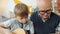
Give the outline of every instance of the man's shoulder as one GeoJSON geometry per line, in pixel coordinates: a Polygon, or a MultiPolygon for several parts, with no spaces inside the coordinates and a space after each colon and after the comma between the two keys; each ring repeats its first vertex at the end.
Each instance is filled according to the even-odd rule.
{"type": "Polygon", "coordinates": [[[34,12],[32,15],[31,13],[30,20],[33,21],[37,18],[38,18],[38,12],[34,12]]]}
{"type": "Polygon", "coordinates": [[[38,11],[34,12],[31,14],[37,14],[38,11]]]}
{"type": "Polygon", "coordinates": [[[38,12],[34,12],[30,15],[33,16],[39,15],[38,14],[38,12]]]}
{"type": "Polygon", "coordinates": [[[60,18],[60,16],[55,13],[52,12],[51,15],[52,16],[56,18],[60,18]]]}

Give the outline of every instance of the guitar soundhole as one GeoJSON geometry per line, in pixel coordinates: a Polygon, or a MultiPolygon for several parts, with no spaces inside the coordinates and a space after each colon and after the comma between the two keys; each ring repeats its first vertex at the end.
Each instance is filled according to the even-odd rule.
{"type": "Polygon", "coordinates": [[[30,30],[26,30],[27,32],[27,34],[30,34],[30,30]]]}

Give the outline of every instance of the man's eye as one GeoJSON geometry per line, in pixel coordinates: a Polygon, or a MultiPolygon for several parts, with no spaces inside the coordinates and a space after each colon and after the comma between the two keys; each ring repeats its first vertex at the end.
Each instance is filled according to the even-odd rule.
{"type": "Polygon", "coordinates": [[[39,11],[42,12],[46,12],[44,11],[39,11]]]}

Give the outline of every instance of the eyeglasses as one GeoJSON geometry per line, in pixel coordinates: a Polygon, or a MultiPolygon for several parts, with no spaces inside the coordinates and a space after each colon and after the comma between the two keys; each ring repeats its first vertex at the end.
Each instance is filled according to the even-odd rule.
{"type": "Polygon", "coordinates": [[[43,15],[46,13],[46,14],[50,14],[52,10],[53,9],[49,9],[47,10],[40,10],[39,13],[43,15]]]}

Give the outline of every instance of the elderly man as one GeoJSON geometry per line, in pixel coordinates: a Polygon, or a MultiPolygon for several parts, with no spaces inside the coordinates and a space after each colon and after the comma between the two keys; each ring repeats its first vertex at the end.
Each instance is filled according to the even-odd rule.
{"type": "Polygon", "coordinates": [[[34,26],[35,30],[35,34],[49,34],[57,32],[56,31],[56,29],[60,21],[60,16],[59,16],[52,12],[53,9],[52,8],[51,0],[37,0],[37,4],[38,10],[33,13],[30,18],[31,20],[32,21],[33,21],[34,26]]]}

